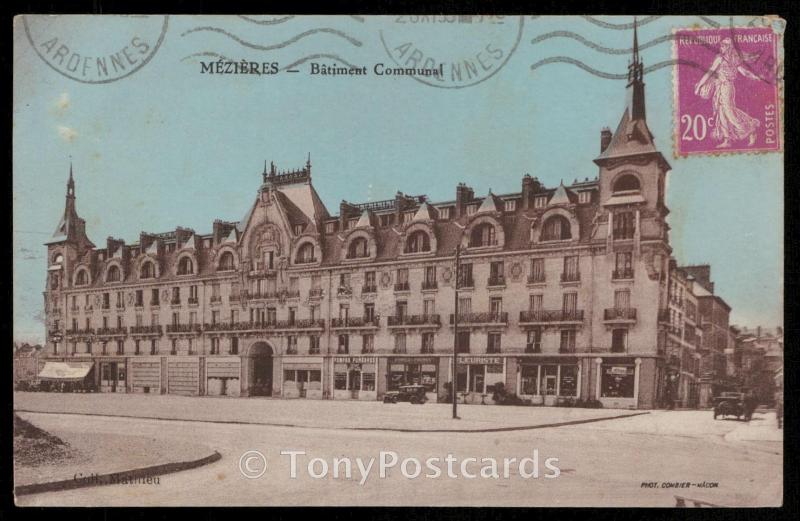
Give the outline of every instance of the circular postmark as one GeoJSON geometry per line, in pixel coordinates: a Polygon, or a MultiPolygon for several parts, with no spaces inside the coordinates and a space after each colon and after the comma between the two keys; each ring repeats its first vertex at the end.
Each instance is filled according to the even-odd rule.
{"type": "Polygon", "coordinates": [[[398,68],[440,69],[441,75],[411,75],[415,80],[428,85],[441,88],[462,88],[478,84],[493,76],[506,64],[521,40],[524,22],[524,16],[440,15],[404,15],[394,16],[387,20],[380,31],[380,39],[387,54],[398,68]]]}
{"type": "Polygon", "coordinates": [[[91,84],[106,84],[128,77],[140,69],[150,61],[162,43],[167,30],[169,17],[165,15],[115,15],[93,16],[65,15],[24,15],[23,24],[28,40],[39,57],[52,69],[75,81],[91,84]]]}

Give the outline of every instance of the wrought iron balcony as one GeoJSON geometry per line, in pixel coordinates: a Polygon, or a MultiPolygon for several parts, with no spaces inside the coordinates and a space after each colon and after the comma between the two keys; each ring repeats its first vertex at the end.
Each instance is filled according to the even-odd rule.
{"type": "Polygon", "coordinates": [[[422,282],[422,290],[434,290],[438,289],[438,285],[436,280],[435,280],[430,281],[426,280],[422,282]]]}
{"type": "Polygon", "coordinates": [[[199,304],[199,299],[196,297],[190,297],[187,299],[189,305],[195,305],[195,306],[199,304]]]}
{"type": "Polygon", "coordinates": [[[604,320],[607,321],[634,322],[637,320],[637,312],[636,308],[606,308],[604,311],[604,320]]]}
{"type": "Polygon", "coordinates": [[[505,277],[502,275],[494,275],[496,276],[491,276],[489,277],[487,285],[490,286],[504,286],[506,282],[505,281],[505,277]]]}
{"type": "Polygon", "coordinates": [[[612,279],[616,280],[623,279],[634,279],[634,270],[631,268],[625,268],[623,269],[617,269],[613,270],[612,275],[612,279]]]}
{"type": "Polygon", "coordinates": [[[441,325],[440,314],[433,314],[411,315],[403,314],[405,315],[389,316],[388,319],[388,327],[421,326],[426,325],[437,326],[441,325]]]}
{"type": "Polygon", "coordinates": [[[95,334],[95,328],[85,328],[83,329],[70,329],[65,332],[69,336],[87,336],[95,334]]]}
{"type": "Polygon", "coordinates": [[[407,348],[404,346],[395,346],[392,351],[395,354],[406,354],[407,352],[407,348]]]}
{"type": "Polygon", "coordinates": [[[210,303],[214,304],[221,303],[222,299],[223,298],[219,295],[212,295],[210,298],[210,303]]]}
{"type": "Polygon", "coordinates": [[[563,272],[561,275],[561,282],[576,282],[580,281],[580,272],[575,271],[577,272],[563,272]]]}
{"type": "Polygon", "coordinates": [[[181,299],[179,298],[173,298],[170,300],[170,304],[173,305],[180,305],[181,303],[181,299]]]}
{"type": "Polygon", "coordinates": [[[527,280],[528,283],[531,284],[545,283],[546,281],[545,273],[543,271],[542,273],[538,273],[530,275],[527,280]]]}
{"type": "Polygon", "coordinates": [[[167,333],[200,333],[202,329],[200,324],[167,324],[167,333]]]}
{"type": "Polygon", "coordinates": [[[394,286],[394,291],[398,292],[401,291],[410,291],[410,286],[408,282],[399,282],[401,283],[396,283],[394,286]]]}
{"type": "Polygon", "coordinates": [[[323,296],[323,289],[321,288],[313,288],[309,290],[309,298],[322,298],[323,296]]]}
{"type": "Polygon", "coordinates": [[[98,336],[118,336],[127,335],[128,331],[128,328],[123,326],[124,327],[118,327],[110,328],[106,327],[104,328],[100,328],[95,331],[98,336]]]}
{"type": "Polygon", "coordinates": [[[521,324],[528,323],[545,323],[568,322],[583,322],[584,318],[584,310],[568,310],[560,309],[558,310],[529,310],[520,312],[519,321],[521,324]]]}
{"type": "Polygon", "coordinates": [[[380,317],[376,315],[373,317],[358,317],[336,318],[331,319],[331,328],[354,328],[358,327],[365,328],[370,328],[379,327],[380,317]]]}
{"type": "MultiPolygon", "coordinates": [[[[459,313],[458,318],[459,324],[507,324],[508,320],[508,312],[485,312],[483,313],[459,313]]],[[[450,323],[451,325],[455,323],[455,314],[450,314],[450,323]]]]}
{"type": "Polygon", "coordinates": [[[149,325],[145,326],[144,325],[140,326],[131,326],[130,333],[135,335],[138,334],[156,334],[160,335],[163,333],[163,329],[161,325],[149,325]]]}
{"type": "Polygon", "coordinates": [[[377,293],[377,286],[374,284],[370,284],[368,285],[366,284],[362,286],[362,295],[365,294],[372,294],[377,293]]]}
{"type": "Polygon", "coordinates": [[[528,343],[526,344],[525,353],[541,353],[541,345],[540,341],[535,343],[528,343]]]}
{"type": "Polygon", "coordinates": [[[486,353],[489,354],[497,354],[501,352],[501,350],[500,346],[489,344],[491,345],[487,345],[486,353]]]}

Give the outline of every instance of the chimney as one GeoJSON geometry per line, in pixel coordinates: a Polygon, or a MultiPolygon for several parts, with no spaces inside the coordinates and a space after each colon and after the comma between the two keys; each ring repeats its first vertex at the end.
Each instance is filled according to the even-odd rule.
{"type": "Polygon", "coordinates": [[[225,234],[224,225],[221,220],[218,219],[213,222],[212,229],[213,240],[213,244],[216,245],[220,243],[224,234],[225,234]]]}
{"type": "Polygon", "coordinates": [[[466,207],[468,203],[474,199],[474,191],[464,183],[460,183],[457,185],[456,196],[456,218],[459,218],[466,214],[466,207]]]}
{"type": "Polygon", "coordinates": [[[759,324],[756,329],[756,338],[760,339],[762,336],[762,328],[759,324]]]}
{"type": "Polygon", "coordinates": [[[612,133],[609,127],[605,127],[601,130],[600,151],[601,153],[605,151],[609,145],[612,139],[612,133]]]}
{"type": "Polygon", "coordinates": [[[537,177],[532,177],[526,173],[522,180],[522,194],[523,208],[528,209],[533,207],[533,197],[542,187],[542,186],[537,177]]]}
{"type": "Polygon", "coordinates": [[[402,192],[398,191],[395,196],[394,208],[395,218],[395,223],[402,224],[402,213],[405,208],[406,198],[402,192]]]}

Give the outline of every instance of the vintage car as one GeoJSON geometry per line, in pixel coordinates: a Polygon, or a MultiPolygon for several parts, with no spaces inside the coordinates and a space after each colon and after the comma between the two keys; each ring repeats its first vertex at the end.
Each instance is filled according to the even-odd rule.
{"type": "Polygon", "coordinates": [[[397,403],[402,401],[406,401],[415,404],[423,404],[427,401],[426,392],[426,388],[422,385],[416,384],[400,386],[398,391],[390,391],[385,394],[383,400],[384,403],[397,403]]]}
{"type": "Polygon", "coordinates": [[[735,416],[740,420],[743,416],[747,420],[748,412],[745,399],[745,393],[737,392],[723,392],[718,396],[713,398],[713,402],[714,420],[719,416],[725,417],[728,416],[735,416]]]}

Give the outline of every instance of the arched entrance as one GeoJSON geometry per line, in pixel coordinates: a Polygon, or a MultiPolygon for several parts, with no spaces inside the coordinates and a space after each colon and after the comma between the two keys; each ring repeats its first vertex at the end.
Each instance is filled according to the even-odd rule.
{"type": "Polygon", "coordinates": [[[272,396],[273,367],[273,349],[265,342],[258,342],[249,348],[247,359],[249,377],[249,396],[272,396]]]}

